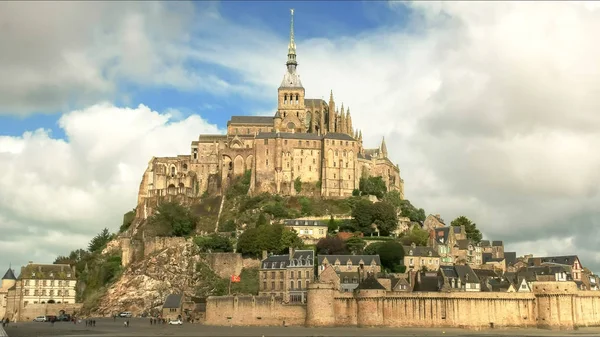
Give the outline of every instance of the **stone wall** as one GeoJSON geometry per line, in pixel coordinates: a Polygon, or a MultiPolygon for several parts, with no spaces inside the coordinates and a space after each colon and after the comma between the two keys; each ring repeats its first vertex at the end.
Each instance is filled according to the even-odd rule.
{"type": "Polygon", "coordinates": [[[277,326],[290,325],[299,326],[304,325],[306,318],[306,310],[304,305],[292,305],[282,304],[281,301],[273,297],[263,296],[224,296],[220,297],[209,297],[207,300],[205,325],[214,325],[267,326],[277,326]]]}
{"type": "Polygon", "coordinates": [[[18,321],[25,321],[25,322],[33,320],[35,317],[40,316],[53,315],[58,316],[62,309],[66,314],[74,314],[78,313],[81,309],[82,305],[81,303],[73,303],[69,304],[27,304],[21,308],[21,312],[16,314],[18,321]]]}
{"type": "Polygon", "coordinates": [[[207,309],[207,324],[228,325],[279,325],[285,318],[287,324],[313,326],[352,326],[365,327],[374,326],[397,327],[447,327],[477,329],[483,329],[503,327],[532,327],[556,329],[574,329],[580,326],[600,326],[600,292],[590,291],[578,291],[574,282],[534,282],[533,293],[465,292],[393,292],[382,290],[361,290],[354,293],[341,293],[333,289],[332,284],[316,282],[309,285],[306,306],[287,306],[275,298],[265,297],[250,298],[211,297],[207,309]],[[303,323],[301,317],[307,318],[303,323]]]}
{"type": "Polygon", "coordinates": [[[207,253],[199,255],[202,260],[218,275],[223,278],[229,278],[233,275],[240,275],[243,267],[244,267],[244,262],[240,253],[207,253]]]}
{"type": "Polygon", "coordinates": [[[153,237],[144,239],[144,246],[143,251],[144,257],[148,256],[155,252],[163,250],[167,248],[181,246],[185,245],[187,239],[182,237],[153,237]]]}

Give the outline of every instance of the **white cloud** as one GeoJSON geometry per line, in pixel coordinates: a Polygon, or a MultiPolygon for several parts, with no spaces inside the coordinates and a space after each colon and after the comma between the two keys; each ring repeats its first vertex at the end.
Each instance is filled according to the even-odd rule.
{"type": "Polygon", "coordinates": [[[53,139],[44,129],[26,133],[20,137],[0,137],[0,157],[4,174],[0,176],[0,222],[2,226],[2,235],[0,239],[0,254],[2,262],[27,262],[20,259],[29,259],[49,262],[54,256],[85,246],[91,237],[105,227],[116,231],[124,213],[134,207],[141,174],[152,156],[163,156],[189,153],[189,143],[201,133],[218,133],[222,131],[195,115],[173,123],[168,114],[160,114],[143,105],[133,108],[120,108],[107,103],[103,103],[63,115],[59,123],[66,133],[68,140],[53,139]]]}
{"type": "MultiPolygon", "coordinates": [[[[415,204],[450,220],[463,213],[477,222],[487,238],[503,240],[519,253],[580,254],[582,262],[600,272],[600,259],[594,239],[599,235],[600,155],[594,150],[600,146],[599,126],[600,50],[596,41],[600,28],[600,11],[584,3],[562,2],[529,3],[519,2],[476,3],[446,2],[413,2],[408,4],[414,15],[406,32],[384,27],[355,36],[297,41],[299,70],[309,98],[327,98],[332,88],[338,104],[350,105],[354,125],[362,128],[366,146],[376,146],[385,135],[392,160],[399,163],[406,186],[406,195],[415,204]]],[[[101,105],[66,115],[61,122],[69,137],[68,143],[52,139],[42,130],[16,138],[0,138],[1,160],[8,163],[1,191],[1,214],[10,214],[8,224],[60,222],[79,234],[79,222],[85,222],[88,234],[119,221],[121,213],[133,203],[144,166],[152,155],[172,155],[187,150],[188,142],[203,132],[201,119],[190,119],[165,127],[166,117],[140,108],[127,110],[101,105]],[[81,208],[72,215],[57,209],[60,198],[76,204],[81,208]],[[112,111],[110,128],[102,128],[102,111],[112,111]],[[41,211],[25,216],[34,204],[41,211]],[[47,163],[66,163],[64,167],[47,163]],[[20,190],[12,184],[24,184],[20,190]]],[[[259,30],[231,22],[212,8],[199,20],[177,11],[168,19],[179,23],[172,35],[190,19],[203,37],[185,36],[179,39],[157,28],[143,34],[154,43],[138,40],[142,19],[131,14],[119,22],[134,31],[117,41],[135,40],[142,54],[160,53],[136,63],[142,55],[126,58],[128,50],[95,49],[103,60],[119,57],[123,60],[122,76],[133,81],[148,80],[175,83],[198,82],[197,74],[184,74],[176,61],[189,58],[235,71],[241,83],[220,82],[214,74],[203,74],[212,87],[232,89],[267,100],[264,111],[271,110],[284,69],[287,27],[278,32],[259,30]],[[146,71],[166,64],[163,72],[149,78],[146,71]],[[169,45],[158,51],[150,46],[169,45]]],[[[58,59],[47,60],[66,74],[87,74],[89,88],[102,88],[102,77],[94,76],[101,68],[94,57],[85,54],[74,63],[84,70],[76,71],[58,59]]],[[[38,69],[36,55],[28,55],[22,69],[38,69]]],[[[302,13],[298,13],[296,23],[298,31],[311,22],[302,22],[302,13]]],[[[78,41],[66,38],[52,43],[67,46],[78,41]]],[[[35,82],[38,78],[23,70],[23,79],[35,82]]],[[[146,14],[158,19],[160,6],[146,14]]],[[[97,22],[105,17],[95,14],[87,22],[97,22]]]]}

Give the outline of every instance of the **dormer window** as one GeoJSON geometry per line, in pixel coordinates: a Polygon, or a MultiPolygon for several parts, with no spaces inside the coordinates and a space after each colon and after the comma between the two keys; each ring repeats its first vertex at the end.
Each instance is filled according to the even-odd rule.
{"type": "Polygon", "coordinates": [[[409,250],[409,255],[413,255],[413,250],[409,250]]]}
{"type": "Polygon", "coordinates": [[[54,275],[52,271],[49,275],[49,277],[54,277],[54,275]]]}
{"type": "Polygon", "coordinates": [[[428,256],[432,256],[432,252],[430,250],[428,253],[428,256]]]}
{"type": "Polygon", "coordinates": [[[33,277],[37,276],[36,275],[35,271],[34,273],[33,271],[31,275],[33,276],[31,277],[33,277]]]}

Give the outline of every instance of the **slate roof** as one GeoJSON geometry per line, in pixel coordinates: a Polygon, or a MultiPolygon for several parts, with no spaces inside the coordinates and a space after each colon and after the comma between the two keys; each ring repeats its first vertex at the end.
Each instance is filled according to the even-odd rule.
{"type": "Polygon", "coordinates": [[[272,139],[276,138],[289,139],[314,140],[322,140],[322,136],[315,133],[303,133],[273,132],[261,132],[256,135],[255,139],[272,139]]]}
{"type": "Polygon", "coordinates": [[[364,265],[371,265],[372,261],[375,261],[376,265],[381,265],[381,263],[379,255],[318,255],[318,264],[321,265],[326,257],[329,264],[334,265],[335,261],[339,259],[341,265],[346,265],[348,261],[351,261],[352,265],[359,265],[361,260],[363,261],[364,265]]]}
{"type": "Polygon", "coordinates": [[[339,272],[337,273],[340,279],[340,283],[343,284],[358,284],[359,282],[359,277],[358,273],[354,272],[339,272]],[[344,278],[348,277],[348,282],[344,282],[344,278]]]}
{"type": "Polygon", "coordinates": [[[359,152],[357,155],[357,158],[362,159],[370,160],[372,159],[371,155],[367,154],[363,154],[359,152]]]}
{"type": "Polygon", "coordinates": [[[488,291],[499,292],[506,292],[509,288],[511,284],[511,282],[507,281],[503,281],[496,279],[489,279],[486,285],[486,287],[488,291]],[[489,284],[489,287],[487,287],[487,284],[489,284]]]}
{"type": "Polygon", "coordinates": [[[6,272],[2,278],[2,280],[16,280],[17,278],[15,277],[14,272],[10,267],[6,272]]]}
{"type": "Polygon", "coordinates": [[[405,256],[427,257],[439,257],[439,255],[432,247],[422,246],[414,246],[416,247],[408,246],[403,246],[405,254],[405,256]],[[409,253],[412,251],[412,254],[409,253]]]}
{"type": "Polygon", "coordinates": [[[483,247],[490,247],[490,241],[488,240],[483,240],[481,241],[480,242],[480,246],[483,247]]]}
{"type": "Polygon", "coordinates": [[[379,281],[375,278],[374,274],[370,274],[358,285],[357,289],[370,290],[386,290],[386,288],[378,282],[379,281]]]}
{"type": "Polygon", "coordinates": [[[323,226],[327,227],[328,226],[325,222],[317,220],[313,220],[293,219],[285,219],[287,220],[283,220],[283,224],[289,226],[305,226],[310,227],[319,226],[323,226]]]}
{"type": "Polygon", "coordinates": [[[71,279],[75,281],[76,277],[75,273],[69,264],[29,264],[21,268],[21,272],[18,279],[51,279],[64,280],[71,279]]]}
{"type": "Polygon", "coordinates": [[[467,265],[457,265],[453,266],[441,266],[440,269],[444,276],[451,278],[456,278],[460,279],[462,283],[480,283],[480,280],[471,267],[467,265]]]}
{"type": "Polygon", "coordinates": [[[347,134],[343,133],[328,133],[324,135],[324,138],[327,139],[342,140],[355,141],[355,139],[351,136],[347,134]]]}
{"type": "Polygon", "coordinates": [[[503,246],[503,241],[492,241],[492,246],[494,247],[498,247],[503,246]]]}
{"type": "Polygon", "coordinates": [[[461,250],[467,250],[469,245],[470,243],[471,245],[471,241],[467,239],[463,239],[465,240],[456,240],[456,244],[459,248],[461,250]]]}
{"type": "Polygon", "coordinates": [[[411,285],[410,284],[407,278],[392,278],[391,281],[391,289],[394,290],[398,290],[397,287],[404,285],[406,286],[406,290],[410,290],[411,285]]]}
{"type": "Polygon", "coordinates": [[[306,107],[310,107],[314,106],[316,107],[320,105],[328,106],[326,102],[322,99],[309,99],[305,98],[304,100],[305,104],[306,107]]]}
{"type": "Polygon", "coordinates": [[[269,116],[232,116],[228,124],[252,124],[269,125],[273,125],[273,117],[269,116]]]}
{"type": "MultiPolygon", "coordinates": [[[[263,269],[281,269],[293,266],[288,253],[284,255],[272,255],[261,261],[261,265],[263,269]]],[[[314,250],[298,250],[294,252],[293,260],[296,266],[309,266],[313,264],[314,258],[314,250]],[[304,265],[301,263],[304,262],[304,265]]]]}
{"type": "MultiPolygon", "coordinates": [[[[571,255],[569,256],[557,256],[543,257],[539,257],[540,262],[543,263],[548,263],[546,262],[554,263],[563,264],[572,266],[578,258],[577,255],[571,255]]],[[[530,265],[533,265],[534,261],[530,261],[530,265]]],[[[531,260],[535,260],[537,258],[535,258],[531,260]]]]}
{"type": "Polygon", "coordinates": [[[473,269],[473,271],[480,279],[491,278],[498,278],[499,276],[495,271],[486,269],[473,269]]]}
{"type": "Polygon", "coordinates": [[[511,266],[514,265],[517,260],[516,253],[517,252],[504,252],[505,261],[507,266],[511,266]]]}
{"type": "Polygon", "coordinates": [[[438,277],[437,274],[427,273],[421,272],[421,277],[420,282],[417,277],[413,291],[435,292],[439,291],[438,277]]]}
{"type": "Polygon", "coordinates": [[[163,308],[180,308],[183,297],[183,295],[179,294],[172,294],[168,295],[163,305],[163,308]]]}

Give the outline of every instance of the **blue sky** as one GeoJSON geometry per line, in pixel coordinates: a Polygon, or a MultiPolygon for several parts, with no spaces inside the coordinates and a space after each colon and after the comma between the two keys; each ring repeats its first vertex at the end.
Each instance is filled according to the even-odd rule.
{"type": "MultiPolygon", "coordinates": [[[[316,38],[334,38],[357,35],[389,26],[400,27],[405,24],[409,11],[403,6],[391,9],[387,2],[369,1],[303,1],[285,2],[263,1],[227,1],[218,3],[194,2],[195,9],[200,12],[217,7],[221,15],[234,22],[271,31],[287,41],[289,34],[290,8],[295,8],[296,24],[295,34],[297,41],[301,41],[316,38]]],[[[134,106],[144,104],[157,111],[162,112],[172,109],[178,110],[183,118],[198,113],[209,122],[224,127],[231,115],[263,113],[273,110],[277,83],[272,83],[272,98],[232,95],[216,95],[205,91],[184,89],[167,86],[148,86],[122,81],[118,83],[119,94],[127,96],[105,99],[121,106],[134,106]]],[[[26,117],[15,115],[0,115],[0,135],[17,136],[34,129],[41,128],[51,130],[53,138],[65,138],[65,132],[58,125],[59,118],[67,109],[40,113],[32,109],[26,117]]],[[[205,69],[223,79],[234,82],[241,80],[237,74],[212,64],[200,64],[192,66],[197,69],[205,69]]],[[[281,61],[281,70],[283,74],[287,48],[286,44],[277,45],[279,52],[277,56],[281,61]]],[[[85,105],[71,104],[70,108],[81,108],[85,105]]],[[[301,63],[303,50],[299,50],[301,63]]],[[[343,61],[344,55],[339,55],[339,60],[343,61]]]]}
{"type": "Polygon", "coordinates": [[[504,240],[508,250],[537,254],[579,254],[584,263],[600,270],[596,239],[600,233],[600,180],[599,131],[600,48],[596,42],[600,29],[600,6],[595,2],[375,2],[371,1],[233,2],[0,2],[0,20],[12,34],[0,34],[0,166],[4,167],[0,179],[0,265],[23,264],[29,260],[44,261],[82,246],[105,226],[116,231],[124,213],[134,207],[142,173],[152,157],[190,153],[190,143],[201,134],[221,132],[231,115],[274,114],[277,89],[284,74],[289,30],[289,8],[294,8],[299,72],[308,98],[327,98],[332,89],[338,106],[350,107],[354,126],[362,131],[365,147],[377,147],[385,136],[390,159],[399,165],[407,199],[430,214],[439,214],[448,222],[463,214],[476,222],[487,240],[504,240]]]}

